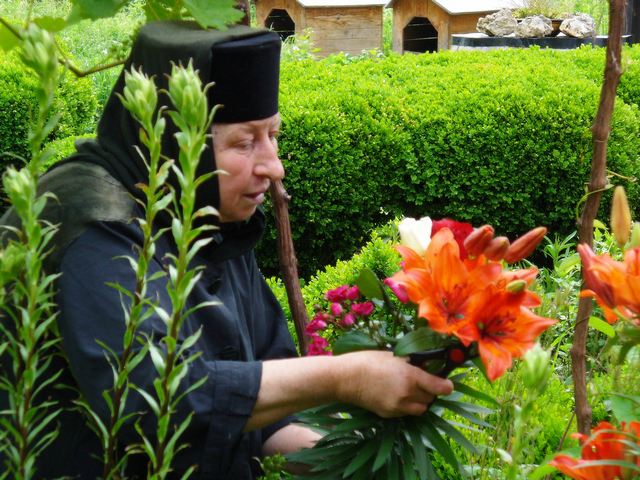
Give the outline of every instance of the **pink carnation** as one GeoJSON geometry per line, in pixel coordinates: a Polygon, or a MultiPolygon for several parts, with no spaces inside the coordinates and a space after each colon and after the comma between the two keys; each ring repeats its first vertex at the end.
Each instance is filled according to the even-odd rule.
{"type": "Polygon", "coordinates": [[[321,318],[317,315],[316,316],[312,321],[307,324],[305,328],[305,332],[308,334],[312,334],[327,327],[327,323],[321,318]]]}
{"type": "Polygon", "coordinates": [[[349,313],[344,316],[344,318],[340,321],[340,325],[347,328],[352,326],[355,322],[355,316],[353,313],[349,313]]]}
{"type": "Polygon", "coordinates": [[[409,302],[409,297],[407,292],[405,286],[395,281],[391,278],[387,278],[382,282],[389,287],[396,296],[400,302],[405,303],[409,302]]]}
{"type": "Polygon", "coordinates": [[[359,289],[357,286],[353,286],[349,288],[348,289],[346,293],[346,298],[349,300],[353,301],[359,298],[360,294],[359,289]]]}
{"type": "Polygon", "coordinates": [[[354,303],[351,308],[351,310],[355,315],[360,316],[370,316],[374,309],[374,304],[369,301],[361,303],[354,303]]]}
{"type": "Polygon", "coordinates": [[[342,302],[347,299],[347,291],[351,288],[347,285],[343,285],[332,290],[327,291],[325,298],[331,302],[342,302]]]}
{"type": "Polygon", "coordinates": [[[324,338],[318,335],[311,335],[311,341],[308,347],[307,355],[309,356],[332,355],[332,351],[328,350],[329,345],[328,341],[324,338]]]}
{"type": "Polygon", "coordinates": [[[341,315],[343,311],[342,305],[339,303],[332,303],[330,307],[331,314],[336,317],[341,315]]]}

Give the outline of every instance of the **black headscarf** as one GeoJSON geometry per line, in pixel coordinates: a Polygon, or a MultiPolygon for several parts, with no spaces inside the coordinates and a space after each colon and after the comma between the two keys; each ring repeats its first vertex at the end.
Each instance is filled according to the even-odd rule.
{"type": "MultiPolygon", "coordinates": [[[[147,75],[154,78],[157,87],[167,90],[172,64],[187,65],[191,59],[204,85],[214,82],[214,86],[208,90],[209,109],[218,104],[222,105],[215,115],[214,122],[230,123],[264,119],[278,113],[279,58],[281,43],[277,33],[240,26],[235,26],[226,31],[204,30],[192,22],[153,22],[142,27],[135,41],[130,55],[107,102],[98,126],[96,139],[77,144],[77,152],[64,163],[80,161],[101,165],[135,197],[142,199],[142,193],[135,184],[148,182],[148,171],[135,146],[140,146],[138,135],[140,127],[125,108],[117,95],[124,90],[124,69],[139,68],[147,75]]],[[[227,258],[252,248],[262,232],[264,224],[263,213],[259,211],[248,221],[241,224],[223,225],[223,236],[232,238],[218,238],[213,247],[223,242],[232,248],[222,256],[227,258]]],[[[220,202],[217,176],[213,176],[197,189],[196,208],[210,205],[219,208],[220,202]]],[[[167,125],[162,140],[163,154],[177,160],[179,151],[175,136],[177,128],[167,115],[167,125]]],[[[216,170],[212,143],[202,155],[197,174],[202,175],[216,170]]],[[[166,94],[159,94],[159,106],[172,107],[166,94]]],[[[169,216],[159,216],[160,226],[168,226],[169,216]]],[[[179,196],[178,182],[173,178],[170,182],[179,196]]],[[[208,219],[208,223],[216,223],[215,219],[208,219]]],[[[209,247],[208,257],[214,254],[209,247]]]]}

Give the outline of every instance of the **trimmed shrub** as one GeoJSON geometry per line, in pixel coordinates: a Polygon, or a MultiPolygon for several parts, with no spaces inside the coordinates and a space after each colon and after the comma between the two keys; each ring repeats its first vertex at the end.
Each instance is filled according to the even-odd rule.
{"type": "MultiPolygon", "coordinates": [[[[8,152],[26,158],[28,154],[27,136],[32,117],[37,110],[37,101],[35,97],[36,79],[22,64],[15,53],[7,54],[0,53],[0,170],[4,170],[7,164],[19,162],[6,153],[8,152]]],[[[55,110],[61,115],[59,123],[51,135],[50,140],[88,133],[93,129],[93,121],[97,104],[90,79],[77,79],[67,72],[60,81],[55,110]]]]}
{"type": "MultiPolygon", "coordinates": [[[[484,52],[446,52],[428,55],[407,55],[347,62],[338,57],[323,60],[285,63],[282,68],[281,109],[283,123],[280,147],[287,174],[285,185],[292,198],[290,214],[301,276],[307,278],[325,265],[350,257],[367,239],[371,229],[397,216],[451,217],[476,224],[492,223],[498,233],[514,237],[536,225],[546,225],[552,233],[566,234],[575,229],[576,212],[589,176],[592,144],[590,127],[598,104],[604,57],[602,50],[590,48],[574,52],[560,52],[537,49],[484,52]]],[[[640,150],[638,107],[619,101],[614,116],[614,126],[609,145],[609,170],[627,177],[638,176],[638,154],[640,150]]],[[[268,230],[258,252],[262,269],[270,275],[277,271],[274,230],[268,230]]],[[[629,183],[628,190],[632,205],[640,198],[638,187],[629,183]]]]}

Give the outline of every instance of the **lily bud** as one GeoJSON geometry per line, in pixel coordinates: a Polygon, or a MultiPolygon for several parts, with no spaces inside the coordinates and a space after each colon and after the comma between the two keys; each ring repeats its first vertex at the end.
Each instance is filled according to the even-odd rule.
{"type": "Polygon", "coordinates": [[[398,228],[402,244],[410,248],[420,255],[424,254],[430,242],[431,236],[432,222],[429,217],[423,217],[419,220],[412,218],[405,218],[399,223],[398,228]]]}
{"type": "Polygon", "coordinates": [[[515,294],[520,293],[526,289],[527,284],[525,280],[513,280],[506,285],[506,290],[510,293],[515,294]]]}
{"type": "Polygon", "coordinates": [[[483,225],[472,232],[464,241],[464,247],[470,257],[476,257],[483,253],[493,238],[494,234],[494,228],[490,225],[483,225]]]}
{"type": "Polygon", "coordinates": [[[484,251],[484,255],[490,260],[496,261],[503,259],[508,249],[509,249],[510,243],[507,237],[502,236],[492,239],[487,247],[484,251]]]}
{"type": "Polygon", "coordinates": [[[623,246],[629,240],[631,229],[631,214],[624,187],[620,186],[617,186],[614,191],[611,214],[611,229],[615,239],[619,246],[623,246]]]}
{"type": "Polygon", "coordinates": [[[538,342],[535,346],[525,353],[524,358],[524,363],[522,372],[524,385],[529,389],[536,390],[539,395],[543,393],[552,374],[550,360],[550,353],[542,348],[538,342]]]}
{"type": "Polygon", "coordinates": [[[141,123],[151,119],[156,107],[158,98],[156,87],[154,81],[143,73],[132,68],[131,71],[125,71],[125,86],[121,100],[126,109],[141,123]]]}
{"type": "Polygon", "coordinates": [[[635,248],[640,247],[640,223],[638,222],[634,222],[631,233],[631,240],[630,238],[629,248],[631,249],[635,248]]]}
{"type": "Polygon", "coordinates": [[[504,258],[507,263],[513,263],[521,260],[529,256],[543,239],[547,232],[547,227],[537,227],[523,235],[513,242],[507,251],[504,258]]]}

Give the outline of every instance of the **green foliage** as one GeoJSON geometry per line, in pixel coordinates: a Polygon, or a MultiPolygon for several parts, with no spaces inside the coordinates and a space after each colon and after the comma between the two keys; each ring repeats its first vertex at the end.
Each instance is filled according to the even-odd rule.
{"type": "MultiPolygon", "coordinates": [[[[30,158],[27,134],[29,127],[37,111],[38,103],[35,92],[39,81],[22,64],[14,53],[0,53],[0,170],[4,170],[7,164],[14,163],[22,164],[7,154],[8,151],[25,159],[30,158]]],[[[58,95],[54,103],[54,112],[60,115],[60,120],[48,137],[49,141],[65,137],[87,133],[87,127],[92,125],[96,107],[96,100],[90,80],[84,79],[76,79],[68,74],[63,76],[58,85],[58,95]]]]}
{"type": "MultiPolygon", "coordinates": [[[[349,257],[363,244],[372,228],[400,215],[415,216],[450,217],[478,225],[491,222],[499,234],[515,237],[537,225],[546,225],[552,233],[566,235],[575,229],[576,212],[589,174],[592,145],[590,129],[598,102],[604,62],[603,49],[587,48],[570,53],[538,49],[485,52],[446,52],[429,55],[407,55],[348,62],[335,58],[284,63],[282,68],[281,109],[283,123],[280,147],[287,174],[285,184],[292,197],[290,215],[301,275],[307,278],[323,266],[349,257]]],[[[609,170],[630,179],[639,174],[640,127],[638,106],[617,101],[609,150],[609,170]]],[[[262,268],[269,274],[276,272],[275,230],[268,230],[258,252],[262,268]]],[[[640,190],[636,184],[626,184],[632,206],[640,200],[640,190]]],[[[625,49],[627,55],[636,55],[637,49],[625,49]]],[[[614,183],[626,183],[623,178],[616,177],[614,183]]]]}

